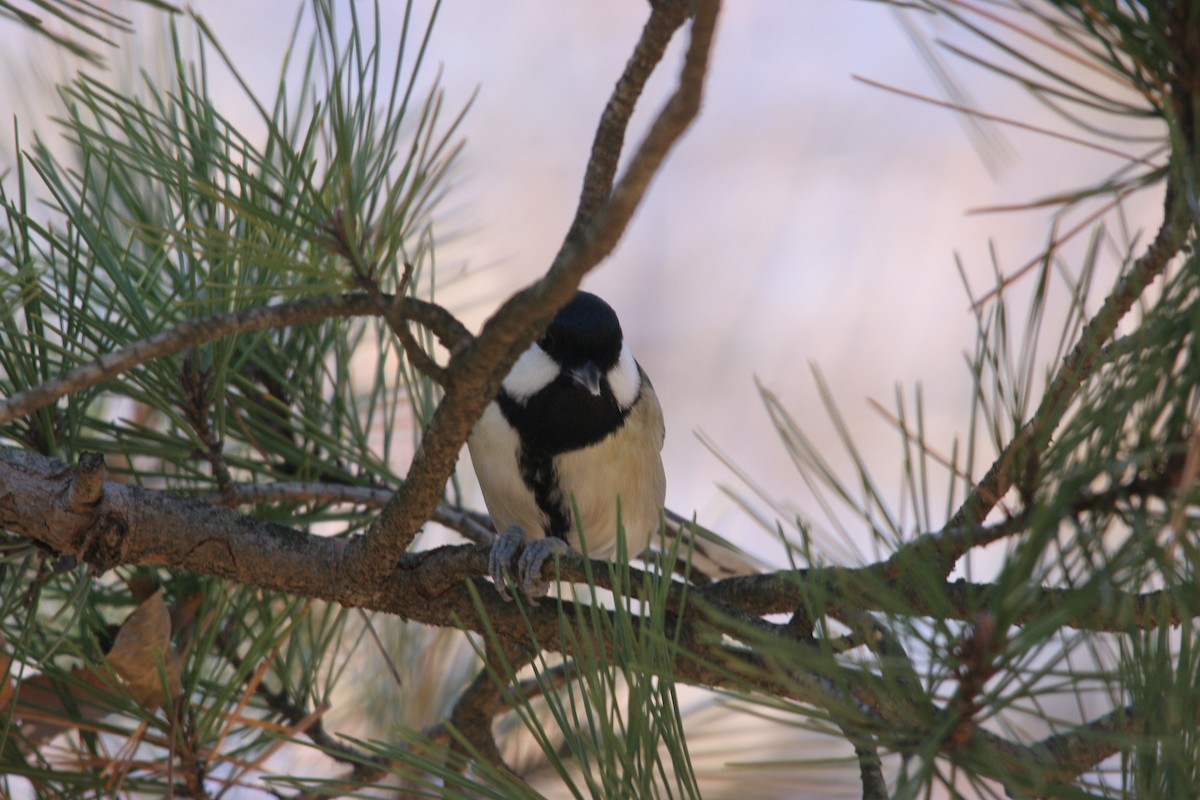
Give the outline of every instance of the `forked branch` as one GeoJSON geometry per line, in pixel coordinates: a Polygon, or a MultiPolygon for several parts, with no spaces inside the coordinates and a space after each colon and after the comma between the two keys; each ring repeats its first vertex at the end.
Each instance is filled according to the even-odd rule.
{"type": "MultiPolygon", "coordinates": [[[[653,122],[647,136],[632,157],[626,173],[593,217],[582,206],[603,189],[607,167],[588,168],[589,181],[594,184],[584,192],[577,218],[588,220],[567,237],[544,277],[512,297],[490,318],[475,341],[452,357],[445,373],[445,395],[431,418],[405,480],[370,527],[367,534],[349,545],[343,570],[347,580],[356,585],[376,585],[384,581],[421,526],[431,516],[456,465],[458,455],[473,426],[516,359],[575,292],[584,276],[615,248],[670,148],[679,140],[699,110],[720,1],[703,0],[694,6],[690,40],[676,91],[653,122]]],[[[688,16],[679,14],[680,3],[655,3],[642,38],[661,38],[664,24],[679,29],[688,16]]],[[[617,128],[625,128],[634,106],[619,101],[610,105],[596,135],[607,141],[617,128]]],[[[630,83],[642,85],[659,62],[631,61],[625,78],[613,92],[625,92],[630,83]]],[[[593,149],[592,161],[609,159],[607,144],[593,149]]],[[[639,44],[638,52],[662,55],[657,46],[639,44]]]]}

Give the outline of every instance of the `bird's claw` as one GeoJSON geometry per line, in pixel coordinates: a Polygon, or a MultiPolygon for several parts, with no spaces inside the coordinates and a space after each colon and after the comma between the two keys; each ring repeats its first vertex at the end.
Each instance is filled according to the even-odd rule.
{"type": "Polygon", "coordinates": [[[547,596],[551,582],[542,578],[542,567],[547,560],[553,556],[571,552],[569,545],[561,539],[550,537],[527,542],[518,562],[518,571],[521,581],[521,589],[532,605],[537,605],[537,598],[547,596]]]}
{"type": "Polygon", "coordinates": [[[551,537],[526,541],[522,528],[514,525],[498,536],[493,545],[489,557],[489,572],[503,600],[512,601],[506,585],[509,579],[533,605],[537,605],[537,599],[548,594],[550,582],[541,577],[541,570],[546,560],[555,554],[570,552],[570,547],[563,540],[551,537]],[[515,579],[510,572],[515,560],[516,570],[515,579]],[[517,550],[521,550],[520,557],[516,558],[517,550]]]}
{"type": "Polygon", "coordinates": [[[510,527],[498,536],[493,543],[489,556],[489,573],[502,599],[508,602],[512,599],[507,590],[507,582],[511,566],[524,541],[524,535],[522,529],[515,525],[510,527]]]}

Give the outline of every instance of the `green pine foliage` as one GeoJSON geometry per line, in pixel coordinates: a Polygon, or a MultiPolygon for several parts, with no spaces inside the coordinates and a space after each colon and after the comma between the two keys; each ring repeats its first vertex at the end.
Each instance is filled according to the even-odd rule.
{"type": "MultiPolygon", "coordinates": [[[[1200,506],[1200,267],[1194,252],[1200,123],[1200,9],[1190,2],[923,2],[906,11],[914,32],[925,17],[951,22],[959,39],[921,44],[954,97],[965,98],[946,58],[1019,82],[1083,145],[1131,153],[1122,167],[1084,187],[1052,187],[1029,205],[1049,210],[1052,233],[1044,254],[1023,270],[998,262],[988,291],[968,286],[978,337],[964,346],[973,391],[962,438],[943,451],[926,439],[922,388],[887,412],[900,434],[901,486],[882,487],[819,371],[814,376],[853,469],[842,475],[768,386],[760,391],[780,442],[820,501],[814,513],[757,509],[752,475],[744,502],[787,547],[790,570],[702,585],[688,581],[688,554],[668,545],[655,570],[563,561],[576,581],[539,605],[497,606],[485,581],[464,581],[476,616],[439,629],[306,597],[158,566],[98,563],[88,548],[65,554],[15,532],[0,537],[0,769],[6,796],[201,796],[270,791],[289,798],[392,792],[407,797],[691,798],[705,796],[714,772],[740,772],[739,796],[785,796],[821,768],[842,776],[804,792],[857,797],[1194,798],[1200,781],[1197,510],[1200,506]],[[839,742],[838,756],[766,761],[734,749],[744,724],[839,742]],[[1121,203],[1146,190],[1164,194],[1160,230],[1126,230],[1121,203]],[[1056,223],[1066,210],[1096,212],[1090,225],[1066,235],[1056,223]],[[709,713],[722,714],[724,735],[694,732],[709,713]],[[866,534],[872,557],[850,555],[866,534]]],[[[279,324],[225,324],[257,310],[312,308],[334,296],[437,301],[437,212],[461,146],[459,120],[423,65],[436,10],[419,20],[409,5],[399,46],[381,37],[380,8],[318,0],[303,7],[272,98],[256,97],[202,19],[172,18],[165,63],[123,86],[96,64],[59,86],[56,139],[19,127],[14,167],[0,183],[0,400],[8,401],[73,374],[78,380],[0,427],[0,448],[81,464],[101,453],[111,478],[342,539],[369,531],[448,389],[415,352],[438,353],[433,327],[380,314],[325,312],[279,324]],[[231,69],[257,108],[261,134],[235,129],[207,88],[210,63],[231,69]],[[208,324],[219,332],[195,345],[161,348],[100,381],[86,377],[91,364],[208,324]]],[[[86,4],[35,3],[97,39],[105,18],[86,4]]],[[[29,21],[26,9],[0,1],[0,11],[29,21]]],[[[442,509],[466,519],[448,489],[442,509]]]]}

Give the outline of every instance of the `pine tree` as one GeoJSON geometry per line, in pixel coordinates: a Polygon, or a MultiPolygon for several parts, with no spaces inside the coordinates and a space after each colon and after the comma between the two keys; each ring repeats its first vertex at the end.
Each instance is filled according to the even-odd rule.
{"type": "MultiPolygon", "coordinates": [[[[598,123],[576,214],[544,276],[505,300],[476,336],[438,301],[436,212],[458,153],[460,115],[424,77],[427,37],[437,18],[406,17],[399,55],[355,5],[313,0],[281,67],[276,97],[253,97],[264,135],[236,130],[208,90],[208,65],[220,62],[248,85],[202,20],[172,18],[167,75],[119,88],[101,62],[106,33],[120,18],[49,0],[37,5],[76,26],[50,38],[92,62],[58,90],[68,152],[18,136],[15,167],[0,183],[0,667],[0,764],[7,796],[179,795],[210,798],[251,787],[294,799],[388,789],[406,797],[698,797],[716,779],[695,753],[706,715],[767,721],[844,742],[855,797],[1195,798],[1200,781],[1200,648],[1196,643],[1200,446],[1200,268],[1196,260],[1200,7],[1190,1],[1010,0],[985,8],[957,0],[906,3],[914,17],[943,20],[974,36],[978,49],[952,51],[1022,84],[1069,126],[1080,145],[1131,150],[1125,169],[1039,203],[1052,210],[1095,209],[1089,225],[1054,233],[1043,257],[1019,270],[998,265],[996,286],[971,295],[979,333],[971,348],[972,424],[948,457],[924,439],[920,404],[898,403],[892,419],[902,436],[906,522],[873,479],[825,386],[829,412],[859,471],[841,477],[768,388],[761,393],[782,442],[843,523],[871,534],[880,555],[859,565],[840,560],[809,518],[779,518],[792,568],[707,582],[692,574],[689,551],[669,544],[636,566],[562,557],[558,599],[504,602],[486,576],[491,520],[457,501],[453,470],[467,434],[516,358],[620,240],[650,183],[701,108],[719,0],[656,0],[598,123]],[[684,41],[675,90],[626,153],[629,120],[674,38],[684,41]],[[1135,192],[1162,193],[1160,227],[1145,238],[1104,227],[1135,192]],[[1131,117],[1153,126],[1148,139],[1121,143],[1109,126],[1131,117]],[[431,521],[459,534],[455,544],[425,547],[418,534],[431,521]],[[993,544],[1004,556],[984,579],[971,573],[972,558],[993,544]],[[1097,265],[1113,251],[1122,267],[1113,286],[1093,286],[1097,265]],[[387,680],[362,670],[366,648],[387,654],[387,680]],[[1069,239],[1091,241],[1079,262],[1062,253],[1069,239]],[[943,471],[951,506],[932,507],[943,471]]],[[[751,775],[737,789],[741,796],[767,796],[751,775]]],[[[37,24],[18,4],[2,3],[5,14],[37,24]]],[[[796,758],[796,782],[820,764],[796,758]]],[[[959,101],[963,114],[1009,123],[959,101]]]]}

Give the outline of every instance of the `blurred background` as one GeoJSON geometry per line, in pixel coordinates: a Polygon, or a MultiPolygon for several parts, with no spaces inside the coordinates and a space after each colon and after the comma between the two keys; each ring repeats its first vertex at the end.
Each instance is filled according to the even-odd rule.
{"type": "MultiPolygon", "coordinates": [[[[870,533],[851,526],[849,540],[840,539],[774,431],[756,385],[771,390],[833,466],[853,481],[853,463],[823,403],[812,371],[819,368],[876,484],[900,507],[901,435],[868,401],[893,408],[898,391],[910,402],[921,385],[926,442],[947,455],[969,425],[971,378],[963,355],[974,350],[976,326],[970,301],[1044,252],[1053,231],[1068,231],[1101,206],[1093,203],[1056,220],[1047,209],[976,213],[972,210],[1026,203],[1094,182],[1126,163],[1121,157],[1008,126],[966,124],[956,112],[868,85],[855,75],[924,95],[947,96],[913,37],[928,45],[943,37],[976,51],[983,45],[921,13],[868,2],[806,3],[738,0],[722,11],[702,115],[667,161],[619,248],[583,285],[615,306],[631,345],[664,404],[669,506],[714,528],[774,566],[786,566],[785,551],[768,527],[795,514],[812,519],[826,558],[847,563],[871,557],[870,533]],[[752,490],[696,434],[711,440],[756,485],[752,490]]],[[[425,79],[441,78],[448,115],[472,101],[461,130],[468,141],[437,222],[438,298],[475,329],[502,300],[546,270],[572,218],[596,121],[646,18],[643,1],[556,3],[508,0],[444,4],[429,43],[425,79]]],[[[271,97],[296,17],[297,0],[197,0],[192,4],[260,95],[271,97]]],[[[1023,123],[1077,133],[1011,82],[944,52],[941,56],[976,107],[1023,123]]],[[[2,22],[10,74],[28,75],[27,58],[44,59],[46,81],[71,69],[55,51],[2,22]]],[[[232,78],[211,58],[210,91],[225,114],[250,135],[261,128],[255,109],[232,78]]],[[[635,116],[628,146],[639,140],[645,124],[674,84],[682,43],[676,41],[635,116]]],[[[1139,195],[1109,219],[1117,242],[1157,224],[1160,197],[1139,195]]],[[[30,110],[51,95],[11,79],[0,84],[4,107],[30,110]]],[[[1087,307],[1094,310],[1111,284],[1123,253],[1106,245],[1087,307]]],[[[143,60],[158,47],[148,25],[114,59],[143,60]]],[[[398,41],[403,4],[384,3],[382,24],[398,41]]],[[[746,753],[762,756],[772,734],[764,728],[761,741],[743,740],[746,753]]],[[[1059,251],[1069,265],[1087,243],[1078,236],[1059,251]]],[[[992,462],[986,446],[976,454],[975,478],[992,462]]],[[[468,468],[461,470],[476,507],[483,509],[468,468]]],[[[1027,280],[1009,289],[1018,298],[1034,289],[1027,280]]],[[[796,789],[792,778],[781,778],[781,797],[796,789]]],[[[933,487],[950,485],[945,473],[930,476],[933,487]]],[[[416,20],[426,17],[429,3],[416,2],[416,20]]],[[[727,725],[712,714],[694,724],[727,725]]],[[[1065,293],[1051,317],[1067,308],[1065,293]]]]}
{"type": "MultiPolygon", "coordinates": [[[[812,369],[819,369],[881,489],[899,485],[902,437],[867,401],[893,408],[898,390],[911,402],[915,386],[922,386],[926,441],[946,454],[967,429],[971,381],[963,356],[974,348],[976,324],[959,268],[977,297],[1044,251],[1053,230],[1066,231],[1096,209],[1095,204],[1054,220],[1046,209],[971,214],[976,209],[1027,203],[1095,181],[1125,163],[1121,158],[1009,126],[970,124],[956,112],[859,82],[855,76],[940,99],[947,94],[919,50],[944,38],[975,53],[988,49],[931,15],[872,2],[791,3],[730,2],[721,15],[702,115],[669,158],[616,252],[583,284],[615,306],[634,352],[655,383],[667,420],[668,505],[682,514],[691,513],[773,564],[783,565],[783,548],[720,487],[745,497],[769,519],[777,515],[696,438],[701,431],[787,513],[823,518],[764,412],[756,381],[775,394],[831,463],[842,469],[852,466],[819,398],[812,369]]],[[[501,300],[546,270],[572,218],[595,123],[647,15],[643,2],[550,3],[514,0],[444,4],[429,41],[423,86],[440,77],[448,117],[471,102],[461,129],[467,143],[436,225],[439,298],[475,330],[501,300]]],[[[300,6],[295,0],[199,0],[193,4],[258,95],[271,97],[300,6]]],[[[5,22],[9,72],[24,79],[4,82],[0,96],[26,120],[52,113],[50,82],[72,70],[55,49],[5,22]],[[28,84],[28,58],[45,62],[40,90],[28,84]]],[[[944,51],[940,57],[973,105],[994,115],[1074,134],[1078,133],[1010,81],[944,51]]],[[[211,93],[225,114],[251,136],[262,127],[252,103],[215,57],[209,59],[211,93]]],[[[682,43],[675,41],[631,125],[628,151],[675,81],[682,43]]],[[[156,25],[142,25],[111,60],[145,65],[160,51],[156,25]]],[[[1125,208],[1131,232],[1157,220],[1159,197],[1138,195],[1125,208]]],[[[384,41],[400,39],[403,5],[384,3],[384,41]]],[[[1108,290],[1120,253],[1097,269],[1097,292],[1108,290]]],[[[980,15],[973,19],[1027,48],[1031,43],[980,15]]],[[[1059,251],[1069,262],[1087,242],[1078,236],[1059,251]]],[[[431,3],[416,2],[414,20],[427,19],[431,3]]],[[[976,471],[987,468],[990,452],[978,453],[976,471]]]]}

